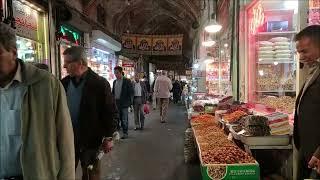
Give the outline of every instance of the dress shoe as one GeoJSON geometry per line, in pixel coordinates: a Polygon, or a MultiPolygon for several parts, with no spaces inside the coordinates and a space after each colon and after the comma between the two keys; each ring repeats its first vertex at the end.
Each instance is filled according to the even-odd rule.
{"type": "Polygon", "coordinates": [[[127,139],[129,137],[127,136],[129,135],[125,134],[120,138],[123,139],[127,139]]]}

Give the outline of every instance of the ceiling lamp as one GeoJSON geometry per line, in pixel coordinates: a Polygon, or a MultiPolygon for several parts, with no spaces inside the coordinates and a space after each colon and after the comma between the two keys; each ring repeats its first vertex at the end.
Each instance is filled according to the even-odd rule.
{"type": "Polygon", "coordinates": [[[209,22],[207,24],[204,29],[205,29],[206,32],[210,33],[214,33],[219,32],[222,28],[222,26],[221,25],[217,23],[216,18],[216,14],[214,13],[211,14],[211,18],[210,15],[211,10],[210,1],[208,0],[208,18],[209,22]]]}
{"type": "Polygon", "coordinates": [[[211,47],[216,44],[216,42],[210,38],[208,38],[208,40],[202,42],[202,46],[209,47],[211,47]]]}
{"type": "Polygon", "coordinates": [[[206,32],[210,33],[214,33],[219,32],[222,28],[222,26],[215,21],[217,20],[211,19],[208,23],[206,27],[204,28],[206,32]]]}

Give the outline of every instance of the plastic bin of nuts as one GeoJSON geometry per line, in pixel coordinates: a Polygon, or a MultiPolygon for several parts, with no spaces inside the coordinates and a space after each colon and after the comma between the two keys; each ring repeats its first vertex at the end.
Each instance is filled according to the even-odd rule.
{"type": "Polygon", "coordinates": [[[193,130],[195,133],[201,165],[202,180],[222,179],[225,180],[229,179],[250,180],[255,180],[260,178],[260,172],[259,165],[254,158],[247,154],[226,138],[222,131],[218,131],[212,132],[214,126],[205,127],[201,126],[197,128],[193,127],[193,130]],[[201,132],[205,130],[207,132],[206,134],[201,132]],[[210,129],[208,132],[206,130],[210,129]]]}
{"type": "Polygon", "coordinates": [[[246,180],[258,180],[260,176],[260,172],[259,165],[253,158],[243,151],[236,146],[232,145],[223,147],[215,148],[211,150],[205,151],[200,150],[200,155],[202,179],[205,180],[220,179],[225,180],[229,179],[246,180]]]}

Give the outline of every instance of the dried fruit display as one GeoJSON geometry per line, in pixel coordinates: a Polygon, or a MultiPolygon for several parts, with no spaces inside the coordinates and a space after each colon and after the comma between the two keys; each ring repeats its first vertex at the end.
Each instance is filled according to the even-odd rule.
{"type": "Polygon", "coordinates": [[[242,111],[248,113],[249,113],[249,110],[248,109],[243,107],[239,105],[232,105],[228,110],[226,113],[226,114],[230,114],[236,111],[242,111]]]}
{"type": "Polygon", "coordinates": [[[210,125],[204,124],[202,125],[198,125],[194,127],[195,135],[196,136],[198,137],[201,136],[207,135],[209,133],[219,132],[223,134],[222,130],[218,127],[215,125],[210,125]]]}
{"type": "Polygon", "coordinates": [[[246,112],[242,111],[238,110],[240,111],[236,111],[230,114],[227,114],[223,116],[223,119],[226,121],[230,123],[233,123],[237,121],[244,116],[248,115],[246,112]]]}
{"type": "Polygon", "coordinates": [[[251,163],[255,163],[255,162],[254,158],[248,155],[248,154],[237,147],[235,146],[229,146],[225,147],[221,147],[213,150],[203,151],[201,153],[202,162],[205,164],[234,164],[251,163]]]}
{"type": "Polygon", "coordinates": [[[294,98],[287,96],[278,97],[274,97],[268,96],[270,97],[261,98],[258,102],[265,105],[288,113],[292,113],[294,111],[295,105],[295,98],[294,98]]]}
{"type": "Polygon", "coordinates": [[[196,116],[191,118],[191,124],[196,124],[201,123],[199,124],[204,123],[213,123],[214,121],[215,116],[214,118],[214,116],[207,114],[202,115],[196,116]]]}
{"type": "Polygon", "coordinates": [[[268,123],[268,118],[263,116],[259,116],[251,115],[244,118],[242,119],[246,119],[244,121],[244,129],[246,130],[246,134],[250,136],[266,136],[270,135],[270,129],[268,123]]]}
{"type": "Polygon", "coordinates": [[[225,176],[226,172],[226,166],[209,166],[208,169],[208,175],[213,179],[221,179],[225,176]]]}
{"type": "Polygon", "coordinates": [[[235,145],[232,142],[227,139],[227,137],[220,137],[222,138],[212,139],[211,139],[205,143],[200,143],[198,138],[198,141],[201,151],[206,151],[216,149],[220,147],[229,146],[235,145]]]}
{"type": "MultiPolygon", "coordinates": [[[[224,139],[228,141],[226,136],[223,133],[219,132],[214,132],[212,133],[208,133],[205,135],[197,137],[198,143],[213,143],[211,144],[217,143],[216,145],[218,146],[218,144],[225,145],[221,143],[219,143],[221,141],[222,143],[224,139]]],[[[224,142],[226,142],[225,140],[224,142]]]]}

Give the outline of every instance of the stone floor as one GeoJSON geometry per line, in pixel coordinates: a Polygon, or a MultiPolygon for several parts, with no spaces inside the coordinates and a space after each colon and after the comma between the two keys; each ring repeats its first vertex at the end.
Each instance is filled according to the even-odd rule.
{"type": "MultiPolygon", "coordinates": [[[[155,110],[146,116],[146,123],[144,131],[133,131],[134,120],[133,122],[132,112],[129,120],[129,138],[116,143],[114,149],[111,153],[104,156],[102,160],[102,180],[200,180],[201,178],[199,164],[196,163],[192,165],[184,163],[183,151],[184,143],[184,132],[187,126],[185,107],[171,104],[168,113],[168,122],[164,124],[160,124],[159,114],[159,110],[155,110]]],[[[81,171],[78,167],[77,174],[77,178],[81,179],[81,171]]]]}

